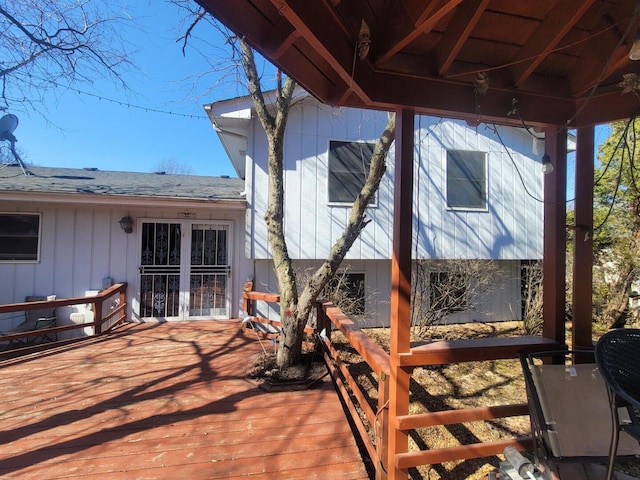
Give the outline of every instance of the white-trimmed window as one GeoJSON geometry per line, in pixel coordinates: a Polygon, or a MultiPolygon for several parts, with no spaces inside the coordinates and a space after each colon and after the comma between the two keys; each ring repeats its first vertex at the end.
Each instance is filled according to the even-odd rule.
{"type": "Polygon", "coordinates": [[[0,213],[0,262],[8,263],[31,262],[39,262],[41,223],[41,215],[37,213],[0,213]]]}
{"type": "Polygon", "coordinates": [[[447,175],[447,207],[457,209],[487,209],[487,168],[486,153],[476,151],[454,150],[447,150],[447,163],[446,167],[447,175]]]}
{"type": "Polygon", "coordinates": [[[329,171],[328,188],[328,195],[329,203],[346,204],[352,204],[365,183],[369,170],[375,144],[363,142],[345,141],[338,141],[330,140],[329,145],[329,156],[328,167],[329,171]]]}

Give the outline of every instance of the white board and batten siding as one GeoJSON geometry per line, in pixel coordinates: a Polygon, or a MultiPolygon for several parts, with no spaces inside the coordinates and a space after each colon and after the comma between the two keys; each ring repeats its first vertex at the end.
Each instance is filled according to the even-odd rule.
{"type": "MultiPolygon", "coordinates": [[[[502,292],[486,300],[485,311],[454,315],[452,321],[511,319],[519,319],[519,260],[541,259],[543,223],[541,151],[536,152],[536,141],[525,130],[499,127],[499,136],[493,126],[471,127],[462,121],[418,116],[415,123],[414,243],[412,247],[414,259],[483,259],[500,261],[504,275],[502,292]],[[487,209],[449,209],[446,204],[446,159],[448,149],[486,152],[487,209]]],[[[344,108],[333,109],[309,99],[297,105],[290,111],[285,141],[285,228],[290,256],[300,265],[316,264],[328,255],[330,248],[343,231],[350,209],[350,205],[331,205],[328,200],[328,153],[330,140],[375,142],[387,124],[386,112],[344,108]]],[[[394,152],[392,147],[387,163],[387,170],[373,204],[366,213],[370,222],[350,250],[345,261],[353,272],[365,272],[367,288],[376,293],[376,299],[366,306],[370,325],[388,324],[393,217],[394,152]]],[[[247,154],[247,198],[251,208],[247,222],[247,254],[255,260],[256,290],[276,292],[277,288],[269,253],[264,215],[268,199],[266,137],[255,120],[249,134],[247,154]]],[[[260,304],[261,315],[277,318],[277,306],[260,304]]]]}
{"type": "MultiPolygon", "coordinates": [[[[495,282],[499,286],[486,293],[480,298],[473,299],[473,303],[479,307],[475,310],[451,313],[446,320],[450,323],[458,323],[472,321],[488,322],[510,320],[521,320],[520,302],[521,294],[519,262],[508,260],[495,261],[496,275],[495,282]]],[[[361,327],[388,327],[390,322],[391,260],[350,260],[343,263],[351,273],[365,273],[366,294],[365,315],[361,318],[352,319],[361,327]]],[[[277,293],[277,282],[273,269],[272,260],[258,260],[253,264],[257,283],[255,289],[262,292],[277,293]]],[[[274,319],[279,319],[279,305],[265,302],[256,302],[257,316],[274,319]]],[[[319,261],[296,260],[293,267],[298,271],[319,267],[319,261]]]]}
{"type": "MultiPolygon", "coordinates": [[[[532,138],[522,130],[499,127],[506,150],[491,127],[472,128],[460,121],[418,116],[416,123],[415,147],[416,169],[414,216],[415,243],[413,247],[416,258],[449,259],[453,258],[514,260],[540,258],[542,250],[543,211],[541,202],[543,177],[540,158],[532,153],[532,138]],[[487,153],[487,210],[455,210],[446,207],[446,153],[448,149],[480,151],[487,153]]],[[[291,110],[285,142],[285,228],[290,256],[297,259],[324,259],[346,224],[350,207],[346,205],[333,205],[328,202],[328,148],[330,139],[375,142],[386,124],[386,113],[359,109],[331,109],[310,101],[291,110]]],[[[387,171],[377,194],[375,205],[368,209],[367,218],[371,220],[348,254],[347,258],[365,260],[390,259],[392,246],[394,153],[392,147],[387,164],[387,171]]],[[[247,178],[247,191],[251,193],[251,231],[249,253],[255,259],[269,259],[266,225],[264,221],[268,198],[268,179],[266,165],[266,139],[262,130],[253,128],[250,143],[254,149],[247,154],[252,173],[247,178]]]]}
{"type": "MultiPolygon", "coordinates": [[[[0,290],[0,303],[12,303],[23,300],[26,295],[54,295],[58,298],[83,297],[87,291],[102,289],[103,281],[108,276],[114,283],[127,282],[128,315],[130,319],[139,320],[138,290],[140,255],[138,228],[143,219],[164,219],[168,221],[183,218],[184,206],[182,210],[167,207],[157,207],[70,205],[50,203],[6,202],[0,200],[0,211],[14,213],[41,213],[40,258],[38,262],[26,263],[0,263],[0,276],[3,286],[0,290]],[[134,218],[134,230],[132,234],[124,233],[118,222],[125,214],[134,218]]],[[[208,209],[190,209],[196,220],[229,221],[235,240],[244,238],[244,210],[208,209]]],[[[242,281],[251,273],[251,264],[246,260],[240,239],[232,250],[234,271],[232,316],[240,311],[242,303],[241,294],[242,281]]],[[[70,314],[78,309],[74,307],[65,307],[56,311],[59,324],[70,324],[70,314]]],[[[0,330],[6,330],[20,323],[23,318],[10,318],[0,319],[0,330]]],[[[63,332],[62,337],[75,334],[63,332]]]]}

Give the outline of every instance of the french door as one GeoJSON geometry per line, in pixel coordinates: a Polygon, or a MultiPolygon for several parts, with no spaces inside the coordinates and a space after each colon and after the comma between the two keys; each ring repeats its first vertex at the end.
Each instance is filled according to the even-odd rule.
{"type": "Polygon", "coordinates": [[[230,253],[230,224],[222,222],[209,222],[186,220],[141,220],[140,225],[140,253],[139,282],[140,316],[147,319],[170,320],[220,319],[229,318],[230,306],[230,280],[231,276],[230,253]]]}

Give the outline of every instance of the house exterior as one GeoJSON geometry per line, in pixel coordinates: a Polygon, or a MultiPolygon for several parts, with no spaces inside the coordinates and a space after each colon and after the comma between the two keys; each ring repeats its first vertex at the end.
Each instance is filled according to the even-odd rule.
{"type": "MultiPolygon", "coordinates": [[[[24,175],[19,166],[5,166],[0,172],[0,276],[3,287],[0,291],[0,304],[20,302],[28,295],[54,295],[58,298],[80,297],[91,294],[114,282],[127,282],[128,317],[137,320],[179,320],[236,317],[242,304],[241,293],[242,280],[252,273],[241,246],[245,232],[245,213],[244,182],[237,178],[230,178],[101,171],[93,168],[77,169],[30,167],[30,175],[24,175]],[[131,229],[125,232],[119,223],[123,218],[131,220],[131,229]]],[[[70,324],[74,306],[57,310],[58,325],[70,324]]],[[[8,330],[23,319],[14,315],[0,318],[0,330],[8,330]]],[[[73,335],[62,331],[61,337],[73,335]]]]}
{"type": "MultiPolygon", "coordinates": [[[[413,258],[419,260],[480,260],[491,262],[500,272],[491,293],[473,302],[483,307],[450,313],[449,321],[521,319],[521,265],[542,257],[543,209],[542,141],[532,131],[500,126],[471,126],[462,121],[423,116],[416,119],[415,174],[413,258]]],[[[347,108],[331,108],[301,92],[289,114],[284,146],[285,228],[289,252],[299,272],[317,266],[327,255],[346,224],[352,198],[363,182],[372,145],[383,131],[387,118],[386,112],[347,108]]],[[[205,109],[239,176],[245,180],[247,208],[245,254],[251,261],[256,290],[278,292],[271,261],[264,218],[268,200],[267,141],[248,96],[205,105],[205,109]]],[[[394,162],[388,161],[387,171],[374,201],[367,213],[369,223],[349,252],[343,265],[350,285],[363,285],[363,320],[368,326],[388,325],[392,244],[394,162]]],[[[257,304],[259,316],[278,318],[277,305],[257,304]]]]}
{"type": "MultiPolygon", "coordinates": [[[[57,299],[90,295],[115,282],[127,282],[128,317],[136,321],[169,321],[234,318],[242,314],[242,284],[253,276],[256,290],[277,292],[264,221],[268,194],[266,138],[247,96],[204,106],[239,178],[210,177],[103,171],[94,168],[78,169],[31,167],[27,176],[18,165],[0,169],[0,276],[4,288],[0,289],[0,303],[22,302],[27,295],[56,295],[57,299]]],[[[470,303],[482,308],[457,309],[448,316],[450,321],[519,319],[521,315],[520,269],[523,262],[542,258],[542,152],[535,152],[539,141],[525,130],[503,127],[470,126],[460,121],[420,116],[416,120],[415,168],[422,173],[416,176],[413,259],[447,262],[456,259],[480,259],[498,267],[497,288],[470,303]]],[[[386,112],[345,108],[331,109],[300,91],[289,116],[285,142],[285,226],[290,254],[300,272],[316,267],[326,256],[347,222],[351,200],[364,178],[371,149],[386,124],[386,112]]],[[[370,222],[347,255],[343,270],[349,292],[362,297],[358,315],[366,326],[388,325],[392,236],[394,163],[388,162],[385,176],[366,216],[370,222]]],[[[258,315],[277,319],[277,305],[258,304],[258,315]]],[[[71,316],[76,306],[57,311],[59,325],[75,322],[71,316]]],[[[0,318],[0,331],[13,327],[23,319],[7,316],[0,318]]],[[[442,272],[435,270],[433,279],[441,279],[442,272]]]]}

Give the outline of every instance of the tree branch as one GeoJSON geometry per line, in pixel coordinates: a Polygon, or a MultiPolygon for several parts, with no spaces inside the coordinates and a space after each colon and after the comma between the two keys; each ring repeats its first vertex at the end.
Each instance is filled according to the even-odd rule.
{"type": "Polygon", "coordinates": [[[384,131],[376,143],[366,181],[351,207],[348,222],[341,236],[334,244],[328,257],[318,269],[308,280],[300,297],[300,304],[308,304],[309,311],[312,307],[312,300],[315,300],[336,272],[347,253],[359,235],[369,222],[365,217],[366,209],[378,188],[386,169],[386,157],[390,147],[395,138],[395,113],[389,113],[387,124],[384,131]]]}

